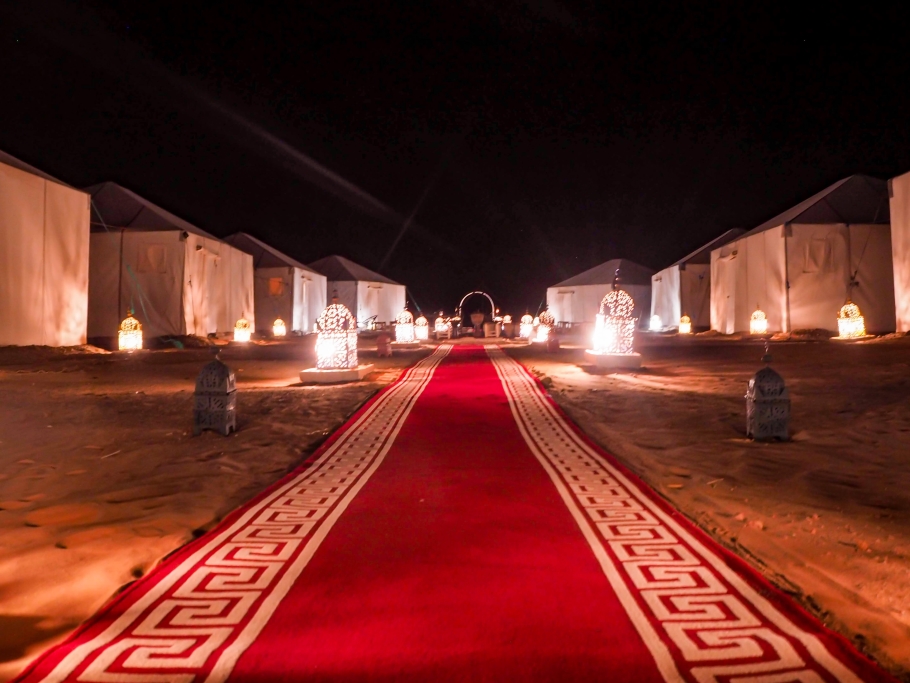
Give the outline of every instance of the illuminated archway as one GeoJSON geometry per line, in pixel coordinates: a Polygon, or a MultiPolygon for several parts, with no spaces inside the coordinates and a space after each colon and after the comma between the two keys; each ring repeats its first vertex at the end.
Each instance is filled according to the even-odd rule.
{"type": "Polygon", "coordinates": [[[496,317],[496,308],[493,300],[490,295],[485,292],[477,290],[470,292],[463,297],[459,303],[458,307],[456,309],[456,315],[463,320],[462,310],[463,304],[469,297],[477,295],[483,296],[489,301],[491,308],[491,318],[496,317]]]}

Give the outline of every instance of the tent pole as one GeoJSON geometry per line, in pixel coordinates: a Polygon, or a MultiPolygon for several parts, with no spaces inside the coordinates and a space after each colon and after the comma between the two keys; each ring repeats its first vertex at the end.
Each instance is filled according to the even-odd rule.
{"type": "Polygon", "coordinates": [[[786,327],[784,331],[789,333],[792,332],[791,327],[790,294],[789,265],[788,244],[787,240],[788,234],[792,229],[791,224],[787,223],[784,227],[783,233],[784,241],[785,271],[786,315],[786,327]]]}

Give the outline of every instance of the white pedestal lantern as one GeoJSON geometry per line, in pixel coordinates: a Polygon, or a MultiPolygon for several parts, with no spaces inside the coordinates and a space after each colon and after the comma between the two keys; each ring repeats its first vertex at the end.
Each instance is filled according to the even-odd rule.
{"type": "Polygon", "coordinates": [[[434,329],[437,339],[444,337],[451,338],[452,328],[452,323],[448,320],[442,317],[442,311],[435,321],[434,329]]]}
{"type": "Polygon", "coordinates": [[[651,316],[649,327],[650,331],[663,331],[663,324],[661,319],[659,315],[656,314],[651,316]]]}
{"type": "Polygon", "coordinates": [[[356,320],[345,305],[337,303],[337,295],[332,302],[321,314],[317,320],[316,367],[301,371],[299,375],[302,382],[332,383],[339,382],[356,381],[361,379],[372,370],[373,364],[362,365],[358,364],[356,320]]]}
{"type": "Polygon", "coordinates": [[[228,436],[231,431],[236,431],[236,384],[234,372],[216,356],[215,360],[204,367],[197,378],[194,399],[194,422],[193,435],[198,436],[204,430],[209,429],[228,436]]]}
{"type": "Polygon", "coordinates": [[[530,314],[525,314],[520,318],[519,331],[519,337],[523,339],[529,339],[533,332],[534,320],[530,314]]]}
{"type": "Polygon", "coordinates": [[[240,318],[235,324],[233,336],[233,341],[238,342],[249,342],[251,338],[251,325],[249,321],[244,318],[240,318]]]}
{"type": "Polygon", "coordinates": [[[593,349],[584,351],[586,359],[598,366],[621,369],[636,369],[641,367],[641,356],[634,351],[634,342],[635,320],[632,315],[634,308],[634,301],[628,293],[620,289],[614,289],[605,296],[600,305],[600,312],[596,315],[593,349]]]}
{"type": "Polygon", "coordinates": [[[680,319],[678,331],[679,334],[692,334],[692,326],[690,317],[684,314],[680,319]]]}
{"type": "MultiPolygon", "coordinates": [[[[789,393],[781,376],[768,365],[756,373],[749,382],[746,396],[746,434],[756,440],[789,439],[790,406],[789,393]]],[[[766,347],[765,363],[770,363],[771,357],[766,347]]]]}
{"type": "Polygon", "coordinates": [[[122,351],[126,351],[141,350],[143,346],[143,337],[141,323],[130,313],[127,318],[123,320],[120,326],[118,336],[118,348],[122,351]]]}
{"type": "Polygon", "coordinates": [[[768,330],[768,321],[765,313],[757,306],[756,310],[752,314],[750,320],[750,334],[757,335],[767,334],[768,330]]]}
{"type": "Polygon", "coordinates": [[[286,336],[287,332],[286,326],[284,322],[281,318],[275,320],[272,328],[273,336],[277,337],[281,337],[286,336]]]}
{"type": "Polygon", "coordinates": [[[536,323],[536,330],[534,334],[533,342],[540,343],[546,343],[555,324],[555,318],[551,312],[547,309],[542,312],[539,316],[536,323]]]}
{"type": "Polygon", "coordinates": [[[861,338],[867,336],[863,317],[858,306],[851,301],[849,301],[840,309],[837,321],[839,334],[837,339],[852,339],[861,338]]]}
{"type": "Polygon", "coordinates": [[[397,315],[395,333],[397,342],[404,342],[409,343],[415,341],[414,324],[413,315],[406,309],[397,315]]]}
{"type": "Polygon", "coordinates": [[[429,337],[428,319],[422,315],[417,318],[414,324],[414,334],[417,341],[426,341],[429,337]]]}

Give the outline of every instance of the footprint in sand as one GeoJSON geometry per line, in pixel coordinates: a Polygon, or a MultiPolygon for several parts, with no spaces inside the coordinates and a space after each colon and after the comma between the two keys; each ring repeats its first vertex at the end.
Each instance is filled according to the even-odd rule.
{"type": "Polygon", "coordinates": [[[101,514],[100,506],[90,503],[81,504],[66,504],[53,506],[36,510],[28,514],[25,518],[26,524],[37,526],[69,526],[90,523],[97,520],[101,514]]]}

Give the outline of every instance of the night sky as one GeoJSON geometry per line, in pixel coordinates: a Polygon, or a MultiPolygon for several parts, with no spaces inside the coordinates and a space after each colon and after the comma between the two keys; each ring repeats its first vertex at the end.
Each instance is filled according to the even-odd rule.
{"type": "Polygon", "coordinates": [[[623,257],[660,269],[731,227],[752,227],[843,176],[861,172],[885,178],[910,170],[910,53],[900,4],[825,5],[812,15],[790,3],[630,3],[494,0],[483,1],[236,3],[25,0],[0,3],[0,148],[79,188],[109,179],[120,183],[220,237],[243,229],[306,263],[337,252],[408,285],[411,302],[426,312],[453,308],[465,292],[481,287],[507,312],[538,308],[547,286],[611,258],[623,257]],[[397,246],[405,220],[420,206],[397,246]]]}

